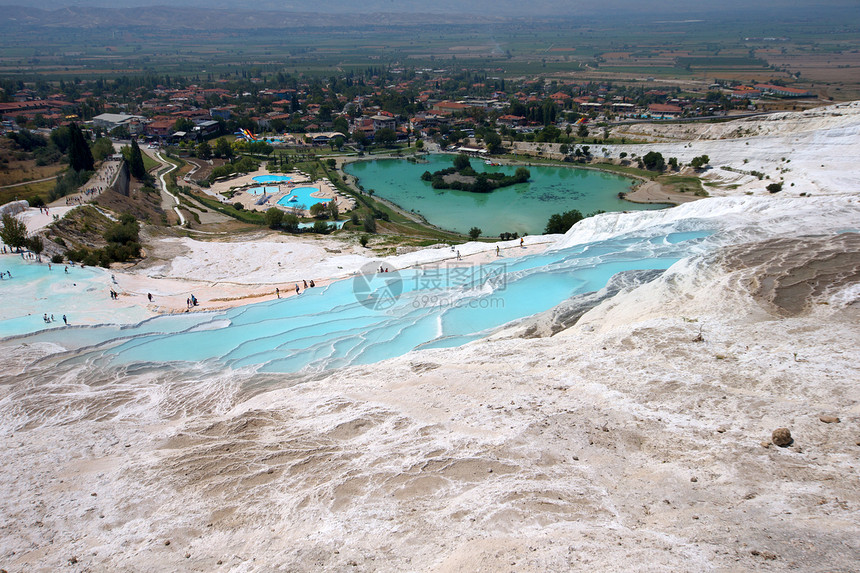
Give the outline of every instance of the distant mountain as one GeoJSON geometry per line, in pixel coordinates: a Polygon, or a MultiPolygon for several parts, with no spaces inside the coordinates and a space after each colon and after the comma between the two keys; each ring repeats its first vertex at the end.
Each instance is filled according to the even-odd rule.
{"type": "Polygon", "coordinates": [[[280,28],[290,25],[337,27],[341,26],[372,25],[495,23],[509,21],[548,20],[571,20],[581,22],[593,19],[616,22],[630,19],[639,22],[696,18],[712,20],[786,19],[799,20],[812,18],[820,22],[827,18],[843,24],[857,20],[856,0],[819,0],[814,6],[798,0],[761,0],[754,4],[744,0],[724,0],[718,5],[702,5],[679,0],[664,0],[658,3],[627,0],[603,0],[599,2],[579,0],[537,0],[527,3],[517,0],[433,0],[365,0],[361,2],[337,0],[316,0],[312,3],[289,0],[257,0],[249,8],[240,0],[175,0],[170,6],[142,5],[142,0],[84,0],[88,5],[57,6],[65,0],[34,0],[27,6],[15,5],[22,0],[0,0],[0,27],[40,26],[63,28],[83,28],[155,26],[162,30],[193,29],[239,29],[280,28]]]}
{"type": "MultiPolygon", "coordinates": [[[[428,23],[441,24],[464,24],[464,14],[417,14],[364,12],[360,14],[337,13],[329,14],[304,12],[258,11],[186,7],[170,7],[158,6],[131,8],[110,8],[73,6],[54,10],[45,10],[19,6],[4,6],[0,13],[0,27],[20,27],[25,26],[86,29],[112,27],[153,27],[162,30],[182,30],[283,28],[288,26],[323,27],[336,27],[362,25],[386,25],[391,26],[428,23]]],[[[500,22],[506,20],[496,15],[466,15],[468,21],[478,23],[500,22]]]]}
{"type": "MultiPolygon", "coordinates": [[[[535,0],[528,2],[517,0],[432,0],[315,0],[311,3],[304,0],[256,0],[249,2],[242,0],[174,0],[169,5],[174,8],[194,8],[204,10],[227,10],[233,12],[285,12],[307,14],[310,8],[317,15],[356,14],[429,14],[446,15],[469,14],[491,17],[534,17],[557,16],[561,17],[638,14],[668,17],[681,14],[702,13],[725,13],[735,10],[743,11],[820,9],[831,7],[856,7],[856,0],[817,0],[813,3],[803,0],[759,0],[753,3],[746,0],[723,0],[718,3],[699,3],[686,0],[664,0],[643,2],[639,0],[535,0]]],[[[100,8],[133,8],[163,4],[165,0],[84,0],[77,2],[66,0],[31,0],[26,7],[54,11],[66,7],[83,4],[100,8]]],[[[21,0],[0,0],[0,5],[19,5],[21,0]]]]}

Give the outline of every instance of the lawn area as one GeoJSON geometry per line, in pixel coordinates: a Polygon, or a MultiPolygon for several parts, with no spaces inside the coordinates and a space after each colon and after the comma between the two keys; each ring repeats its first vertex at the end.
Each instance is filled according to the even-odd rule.
{"type": "Polygon", "coordinates": [[[664,186],[672,188],[673,191],[682,192],[690,192],[694,194],[708,196],[703,187],[700,178],[693,176],[667,175],[660,175],[655,180],[664,186]]]}
{"type": "Polygon", "coordinates": [[[39,195],[46,203],[49,202],[49,194],[55,188],[56,180],[51,180],[3,189],[0,189],[0,204],[4,204],[17,199],[25,199],[29,200],[39,195]]]}
{"type": "Polygon", "coordinates": [[[160,166],[160,163],[145,153],[142,153],[142,157],[144,164],[144,166],[147,171],[148,172],[160,166]]]}

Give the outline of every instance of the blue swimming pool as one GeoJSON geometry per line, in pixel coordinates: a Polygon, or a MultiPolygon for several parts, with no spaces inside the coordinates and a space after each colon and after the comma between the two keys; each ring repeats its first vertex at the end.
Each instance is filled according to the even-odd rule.
{"type": "Polygon", "coordinates": [[[299,207],[304,206],[305,209],[309,209],[314,203],[324,203],[330,201],[327,199],[311,197],[311,194],[320,192],[318,187],[298,187],[291,190],[289,195],[282,197],[278,202],[279,205],[289,207],[299,207]]]}
{"type": "Polygon", "coordinates": [[[259,183],[283,183],[287,182],[291,180],[291,176],[275,175],[265,175],[261,176],[257,176],[253,177],[253,180],[259,183]]]}

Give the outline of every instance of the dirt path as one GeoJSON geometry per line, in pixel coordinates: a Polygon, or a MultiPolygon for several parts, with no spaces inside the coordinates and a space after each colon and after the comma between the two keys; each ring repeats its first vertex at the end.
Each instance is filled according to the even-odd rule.
{"type": "Polygon", "coordinates": [[[23,186],[38,183],[57,179],[60,175],[56,175],[50,177],[27,181],[6,185],[0,187],[0,189],[5,189],[23,186]]]}

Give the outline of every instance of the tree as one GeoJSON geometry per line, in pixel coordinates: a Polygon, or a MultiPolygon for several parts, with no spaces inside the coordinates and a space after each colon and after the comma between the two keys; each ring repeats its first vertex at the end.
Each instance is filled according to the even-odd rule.
{"type": "Polygon", "coordinates": [[[360,146],[366,145],[367,141],[367,136],[362,130],[357,130],[352,133],[352,138],[354,142],[360,146]]]}
{"type": "Polygon", "coordinates": [[[280,227],[283,221],[284,217],[284,212],[274,206],[265,212],[265,221],[268,226],[272,229],[276,229],[280,227]]]}
{"type": "Polygon", "coordinates": [[[468,233],[471,239],[475,240],[482,234],[482,230],[480,228],[476,227],[472,227],[469,231],[468,233]]]}
{"type": "Polygon", "coordinates": [[[587,137],[589,133],[587,128],[585,124],[580,124],[577,133],[578,137],[583,138],[587,137]]]}
{"type": "Polygon", "coordinates": [[[580,211],[574,209],[560,214],[553,214],[548,221],[545,230],[545,234],[561,234],[565,233],[575,224],[584,218],[584,217],[580,211]]]}
{"type": "Polygon", "coordinates": [[[695,169],[699,169],[703,167],[709,163],[709,157],[706,155],[702,155],[700,156],[694,157],[691,161],[690,165],[695,169]]]}
{"type": "Polygon", "coordinates": [[[348,136],[349,130],[349,124],[347,119],[343,116],[339,116],[333,120],[333,130],[341,133],[348,136]]]}
{"type": "Polygon", "coordinates": [[[766,186],[766,190],[770,192],[771,193],[776,193],[782,190],[783,186],[784,185],[780,182],[776,182],[770,184],[766,186]]]}
{"type": "Polygon", "coordinates": [[[314,203],[310,208],[310,213],[312,217],[318,218],[323,217],[327,215],[327,208],[326,204],[322,203],[314,203]]]}
{"type": "Polygon", "coordinates": [[[336,221],[339,219],[339,211],[336,199],[332,199],[328,204],[329,216],[331,220],[336,221]]]}
{"type": "Polygon", "coordinates": [[[489,152],[493,154],[497,154],[503,151],[502,144],[502,140],[500,135],[495,131],[490,130],[484,133],[483,138],[489,152]]]}
{"type": "Polygon", "coordinates": [[[147,173],[143,160],[141,151],[136,140],[132,140],[129,157],[129,170],[131,175],[140,181],[146,177],[147,173]]]}
{"type": "Polygon", "coordinates": [[[112,142],[107,138],[103,137],[96,140],[90,149],[95,160],[101,161],[113,154],[114,150],[112,142]]]}
{"type": "Polygon", "coordinates": [[[289,213],[285,213],[282,220],[281,226],[288,231],[294,233],[298,231],[300,222],[298,217],[296,215],[289,213]]]}
{"type": "Polygon", "coordinates": [[[376,221],[373,215],[369,213],[363,218],[362,224],[365,232],[370,233],[376,233],[376,221]]]}
{"type": "Polygon", "coordinates": [[[26,244],[29,250],[39,256],[44,249],[44,244],[41,236],[35,235],[26,240],[26,244]]]}
{"type": "Polygon", "coordinates": [[[464,154],[460,154],[454,157],[453,164],[454,168],[458,171],[461,171],[470,167],[470,160],[468,156],[464,154]]]}
{"type": "Polygon", "coordinates": [[[324,221],[318,220],[314,222],[312,229],[313,232],[319,234],[328,234],[333,229],[324,221]]]}
{"type": "Polygon", "coordinates": [[[221,137],[216,140],[216,145],[215,149],[218,155],[227,159],[232,158],[234,154],[232,147],[229,141],[225,137],[221,137]]]}
{"type": "Polygon", "coordinates": [[[419,139],[415,141],[415,146],[418,151],[423,150],[424,146],[424,144],[423,140],[419,139]]]}
{"type": "Polygon", "coordinates": [[[515,180],[519,183],[523,183],[527,181],[530,177],[530,173],[529,169],[523,166],[521,166],[516,169],[514,176],[515,180]]]}
{"type": "Polygon", "coordinates": [[[192,120],[185,118],[180,118],[176,120],[173,126],[174,131],[179,131],[190,132],[194,127],[194,123],[192,120]]]}
{"type": "Polygon", "coordinates": [[[7,245],[18,250],[25,245],[27,240],[27,229],[24,223],[8,213],[2,216],[2,229],[0,229],[0,239],[7,245]]]}
{"type": "Polygon", "coordinates": [[[396,134],[393,129],[387,128],[383,128],[378,130],[375,134],[374,139],[375,142],[386,146],[387,147],[392,146],[396,142],[397,138],[396,134]]]}
{"type": "Polygon", "coordinates": [[[665,161],[661,153],[652,151],[651,151],[643,156],[642,160],[646,169],[654,171],[663,171],[665,167],[665,161]]]}
{"type": "Polygon", "coordinates": [[[206,160],[210,159],[212,156],[212,150],[209,142],[203,141],[196,146],[196,154],[198,158],[206,160]]]}
{"type": "Polygon", "coordinates": [[[50,137],[51,142],[58,148],[61,153],[65,153],[69,148],[71,144],[71,131],[69,127],[61,127],[51,132],[50,137]]]}
{"type": "Polygon", "coordinates": [[[131,135],[129,130],[125,125],[121,125],[111,130],[110,134],[113,138],[123,140],[130,139],[131,135]]]}
{"type": "Polygon", "coordinates": [[[82,132],[75,122],[69,125],[70,133],[69,158],[71,167],[75,172],[88,171],[94,170],[94,160],[89,145],[84,137],[82,132]]]}

